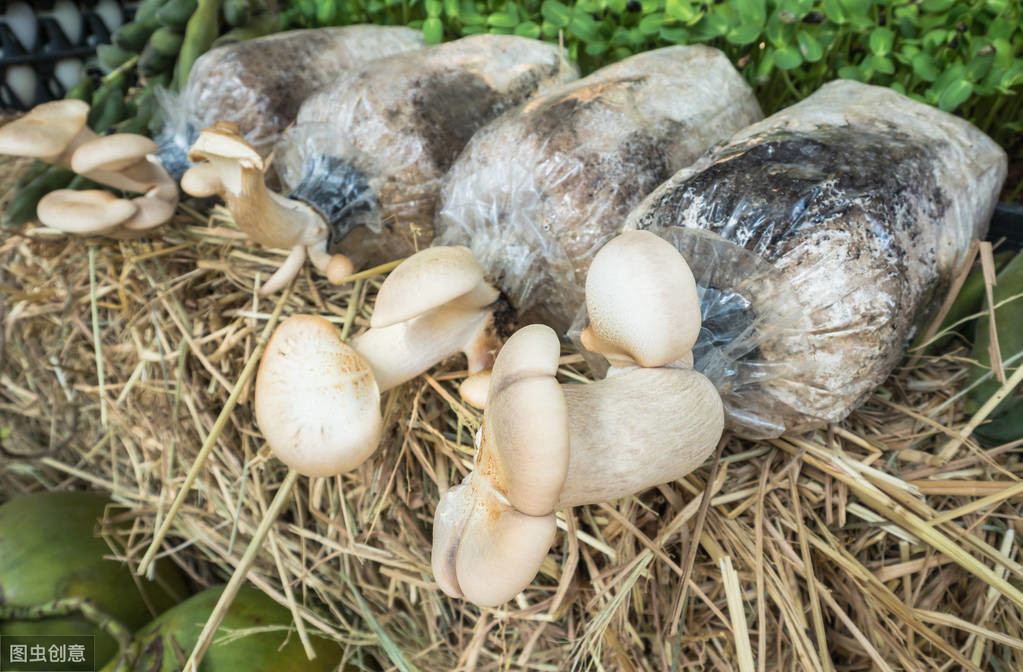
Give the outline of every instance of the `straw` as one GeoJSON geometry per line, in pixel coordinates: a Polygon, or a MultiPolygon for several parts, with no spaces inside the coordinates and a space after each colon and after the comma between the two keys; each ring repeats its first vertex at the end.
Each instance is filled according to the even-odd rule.
{"type": "MultiPolygon", "coordinates": [[[[271,305],[254,300],[254,290],[283,254],[250,246],[226,218],[211,223],[188,201],[159,240],[94,244],[33,228],[0,238],[0,446],[0,500],[41,489],[98,489],[130,508],[130,558],[170,558],[197,588],[245,579],[288,609],[312,642],[324,636],[342,645],[349,668],[392,670],[665,670],[851,670],[1023,670],[1019,521],[1023,512],[1022,444],[984,445],[972,433],[993,411],[997,398],[972,415],[962,408],[970,357],[957,338],[895,373],[847,419],[814,433],[756,442],[726,436],[716,458],[681,480],[618,501],[559,512],[557,537],[537,576],[519,598],[492,610],[445,597],[431,573],[432,520],[442,489],[461,481],[471,467],[480,413],[462,404],[456,391],[467,370],[460,356],[385,394],[382,407],[387,428],[378,451],[355,472],[328,479],[295,479],[266,449],[247,400],[262,348],[275,323],[297,312],[320,313],[352,336],[366,329],[380,281],[395,259],[337,288],[310,272],[271,305]],[[266,531],[273,545],[252,544],[266,531]]],[[[593,380],[594,374],[572,346],[566,344],[558,375],[565,385],[593,380]]],[[[1021,376],[1008,356],[999,399],[1009,394],[1021,376]]]]}

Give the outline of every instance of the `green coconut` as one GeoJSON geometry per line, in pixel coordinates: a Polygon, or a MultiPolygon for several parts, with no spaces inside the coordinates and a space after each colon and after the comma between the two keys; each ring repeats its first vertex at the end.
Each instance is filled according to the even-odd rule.
{"type": "MultiPolygon", "coordinates": [[[[255,588],[245,584],[236,596],[201,663],[198,672],[276,672],[299,669],[305,672],[333,672],[338,669],[342,652],[337,642],[311,635],[311,642],[316,654],[315,660],[309,662],[297,634],[293,630],[291,612],[255,588]]],[[[164,613],[137,633],[135,640],[141,655],[130,669],[152,672],[175,672],[182,669],[223,590],[224,586],[214,586],[192,597],[164,613]]],[[[117,667],[117,661],[112,661],[100,672],[113,672],[117,667]]]]}
{"type": "Polygon", "coordinates": [[[117,653],[118,645],[113,638],[73,606],[80,602],[87,612],[101,612],[133,632],[188,595],[181,575],[172,563],[165,561],[157,564],[155,581],[140,579],[127,565],[104,557],[114,553],[106,541],[97,535],[99,521],[111,501],[104,495],[85,492],[50,492],[14,498],[0,506],[0,636],[17,635],[95,636],[95,664],[101,665],[117,653]],[[77,613],[48,617],[56,600],[60,600],[65,614],[69,603],[77,613]],[[34,611],[32,619],[18,618],[26,608],[34,611]]]}

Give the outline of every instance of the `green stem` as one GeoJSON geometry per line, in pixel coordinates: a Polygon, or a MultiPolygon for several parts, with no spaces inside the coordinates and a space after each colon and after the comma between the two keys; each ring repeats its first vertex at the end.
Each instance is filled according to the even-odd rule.
{"type": "Polygon", "coordinates": [[[101,85],[105,85],[116,79],[121,74],[130,70],[135,67],[140,57],[137,53],[109,73],[100,79],[101,85]]]}
{"type": "Polygon", "coordinates": [[[122,656],[126,656],[134,650],[132,632],[124,625],[98,608],[92,599],[80,597],[57,599],[51,602],[28,607],[0,606],[0,621],[17,620],[38,620],[66,616],[80,615],[117,642],[122,656]]]}
{"type": "Polygon", "coordinates": [[[1004,101],[1004,97],[1000,96],[989,106],[989,111],[982,126],[979,127],[986,133],[990,133],[991,126],[994,122],[995,116],[998,110],[1002,105],[1004,101]]]}

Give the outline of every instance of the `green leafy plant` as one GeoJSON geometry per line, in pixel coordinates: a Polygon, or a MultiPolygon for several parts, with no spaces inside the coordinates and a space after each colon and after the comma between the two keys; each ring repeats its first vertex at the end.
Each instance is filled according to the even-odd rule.
{"type": "MultiPolygon", "coordinates": [[[[283,11],[284,25],[295,27],[356,23],[403,24],[421,28],[430,43],[482,32],[514,34],[548,40],[562,39],[570,56],[585,73],[638,52],[675,44],[705,43],[724,50],[752,85],[767,114],[800,100],[831,79],[844,78],[890,87],[915,99],[964,116],[1018,155],[1023,155],[1023,10],[1020,0],[886,0],[528,0],[524,3],[492,0],[296,0],[283,11]]],[[[1018,196],[1022,186],[1016,185],[1011,197],[1018,196]]]]}

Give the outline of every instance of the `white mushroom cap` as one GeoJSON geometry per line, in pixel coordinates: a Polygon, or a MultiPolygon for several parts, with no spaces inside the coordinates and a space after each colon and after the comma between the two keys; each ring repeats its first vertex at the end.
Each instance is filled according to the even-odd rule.
{"type": "Polygon", "coordinates": [[[195,164],[207,160],[212,169],[216,170],[224,190],[235,196],[241,195],[242,187],[242,179],[241,170],[243,166],[253,169],[259,173],[261,180],[263,165],[262,158],[243,137],[229,130],[216,126],[201,130],[198,137],[189,150],[187,158],[195,164]]]}
{"type": "Polygon", "coordinates": [[[626,231],[613,239],[598,252],[590,266],[586,282],[586,302],[590,325],[583,338],[585,348],[611,356],[626,355],[645,367],[658,367],[684,357],[692,348],[698,338],[701,324],[701,314],[695,280],[687,264],[674,246],[649,231],[626,231]]]}
{"type": "Polygon", "coordinates": [[[146,136],[129,133],[118,133],[98,137],[80,145],[71,156],[71,167],[74,172],[84,174],[94,171],[106,171],[117,172],[144,160],[146,156],[155,153],[158,149],[156,143],[146,136]]]}
{"type": "Polygon", "coordinates": [[[137,205],[128,200],[120,199],[108,192],[100,190],[82,190],[60,189],[47,194],[38,202],[37,213],[40,221],[46,225],[69,233],[82,234],[98,234],[110,232],[134,216],[138,210],[137,205]]]}
{"type": "Polygon", "coordinates": [[[291,468],[307,476],[322,477],[343,473],[357,467],[376,450],[383,429],[379,405],[380,395],[369,364],[361,355],[344,343],[336,329],[322,317],[298,314],[285,320],[275,329],[262,358],[255,385],[255,412],[258,425],[275,455],[291,468]]]}
{"type": "Polygon", "coordinates": [[[498,354],[491,377],[484,417],[477,468],[492,478],[495,485],[520,512],[535,516],[546,515],[554,511],[568,472],[570,449],[566,402],[560,386],[555,379],[560,351],[560,344],[554,331],[544,325],[530,325],[514,333],[498,354]]]}
{"type": "Polygon", "coordinates": [[[135,215],[122,224],[124,229],[136,232],[146,231],[162,224],[169,220],[175,212],[176,202],[169,202],[160,198],[148,196],[135,197],[130,201],[138,207],[135,215]]]}
{"type": "Polygon", "coordinates": [[[521,514],[493,493],[488,496],[478,494],[471,512],[463,528],[455,555],[454,570],[460,591],[467,599],[480,606],[491,607],[506,603],[525,588],[536,574],[554,540],[556,532],[555,516],[551,514],[539,517],[521,514]]]}
{"type": "MultiPolygon", "coordinates": [[[[390,273],[380,288],[371,320],[371,326],[375,328],[385,327],[405,321],[466,295],[485,284],[483,269],[469,249],[462,246],[440,246],[425,249],[409,257],[390,273]]],[[[476,307],[487,305],[497,299],[498,292],[486,284],[487,291],[483,291],[476,307]]]]}
{"type": "Polygon", "coordinates": [[[34,108],[22,117],[0,128],[0,153],[5,154],[37,158],[53,162],[69,147],[85,126],[90,106],[82,101],[70,99],[44,103],[34,108]]]}
{"type": "Polygon", "coordinates": [[[223,189],[218,170],[211,163],[205,162],[190,166],[182,176],[180,183],[181,189],[186,193],[195,197],[204,198],[218,195],[223,189]]]}
{"type": "Polygon", "coordinates": [[[516,332],[499,353],[491,378],[474,470],[463,485],[452,488],[441,498],[435,523],[432,565],[440,587],[450,596],[462,596],[481,606],[497,606],[521,591],[535,575],[554,538],[556,527],[553,513],[566,478],[569,462],[569,430],[564,396],[554,377],[560,349],[557,337],[549,327],[534,324],[516,332]]]}

